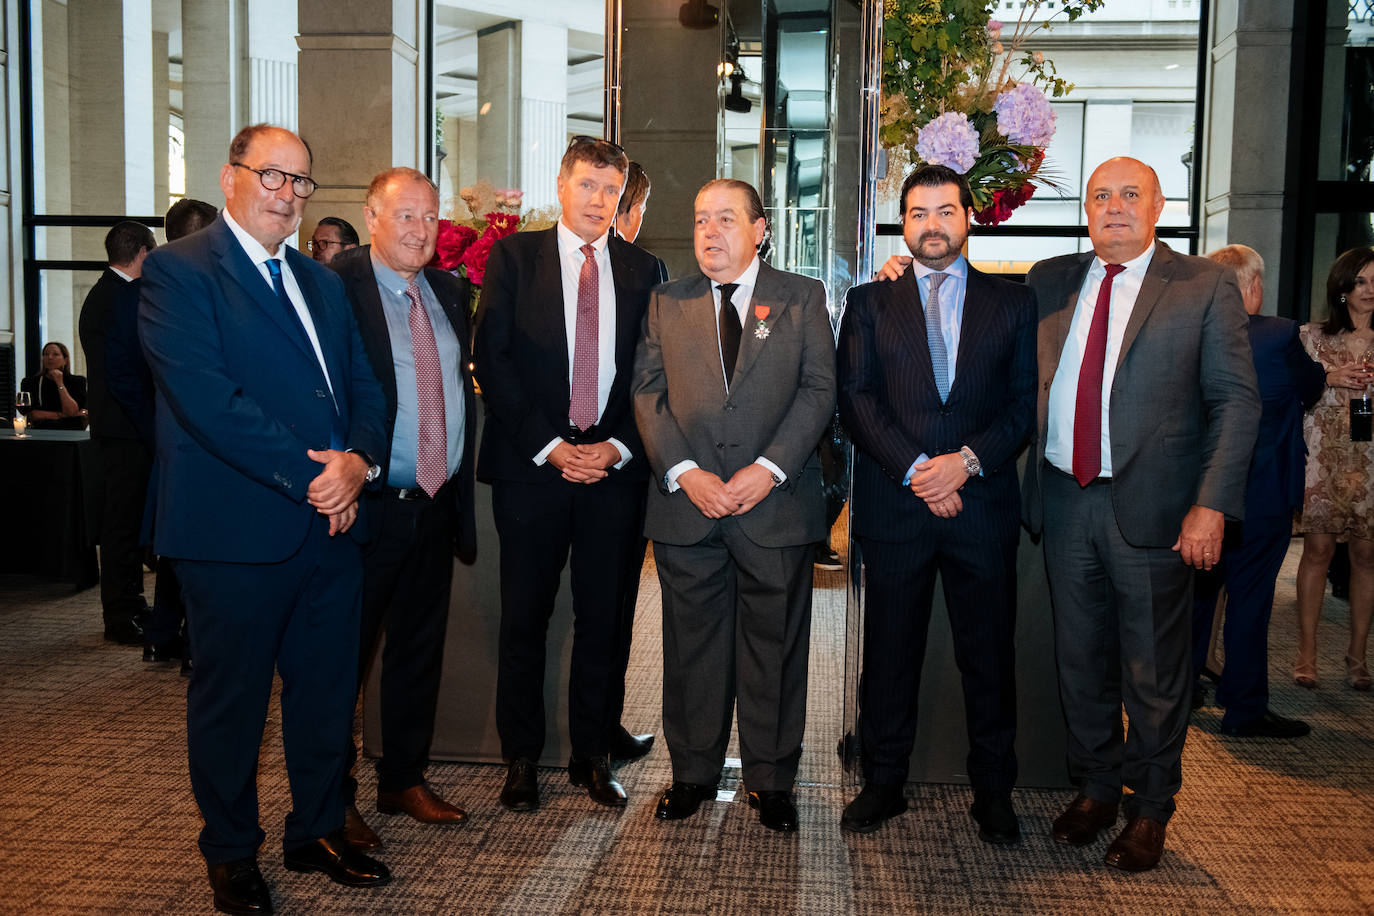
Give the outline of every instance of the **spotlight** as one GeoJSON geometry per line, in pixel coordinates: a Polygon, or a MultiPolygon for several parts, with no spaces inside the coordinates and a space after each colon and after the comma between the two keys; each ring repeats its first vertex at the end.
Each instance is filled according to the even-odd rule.
{"type": "Polygon", "coordinates": [[[685,28],[692,29],[709,29],[717,26],[719,21],[719,12],[718,8],[701,0],[689,0],[680,6],[679,17],[680,24],[685,28]]]}
{"type": "Polygon", "coordinates": [[[752,106],[751,101],[745,98],[742,91],[745,75],[742,68],[736,68],[729,77],[732,85],[730,93],[725,97],[724,104],[726,110],[738,113],[750,113],[752,106]]]}

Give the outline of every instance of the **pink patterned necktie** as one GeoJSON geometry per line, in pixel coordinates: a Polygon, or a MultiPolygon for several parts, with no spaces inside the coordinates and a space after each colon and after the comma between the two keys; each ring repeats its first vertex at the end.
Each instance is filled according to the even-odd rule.
{"type": "Polygon", "coordinates": [[[443,484],[448,474],[446,453],[447,443],[445,409],[441,365],[431,323],[422,303],[418,285],[413,279],[404,291],[410,302],[408,321],[411,334],[416,376],[418,411],[418,432],[416,454],[416,483],[432,497],[443,484]]]}
{"type": "Polygon", "coordinates": [[[569,417],[570,421],[582,431],[594,425],[598,417],[598,327],[599,279],[594,247],[587,243],[579,249],[584,255],[584,262],[579,276],[569,417]]]}

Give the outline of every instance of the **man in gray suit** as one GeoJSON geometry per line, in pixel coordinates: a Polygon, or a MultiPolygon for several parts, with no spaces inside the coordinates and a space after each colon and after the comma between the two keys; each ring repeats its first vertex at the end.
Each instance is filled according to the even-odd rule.
{"type": "Polygon", "coordinates": [[[1097,167],[1085,188],[1085,210],[1094,252],[1049,259],[1034,266],[1026,280],[1037,295],[1039,391],[1035,448],[1026,465],[1023,514],[1033,534],[1042,531],[1055,622],[1060,688],[1068,729],[1068,762],[1080,793],[1052,826],[1056,841],[1086,846],[1125,809],[1128,823],[1106,852],[1106,864],[1128,871],[1144,871],[1158,864],[1178,788],[1190,701],[1190,618],[1193,569],[1210,569],[1220,557],[1224,520],[1244,514],[1246,476],[1260,411],[1242,301],[1233,273],[1203,258],[1177,254],[1153,236],[1165,199],[1151,167],[1123,156],[1097,167]],[[1123,737],[1122,706],[1131,724],[1123,737]]]}
{"type": "Polygon", "coordinates": [[[826,535],[817,442],[835,407],[834,340],[821,283],[772,269],[757,257],[768,228],[756,189],[741,181],[719,179],[706,183],[695,200],[694,245],[701,273],[659,287],[652,295],[636,360],[633,394],[635,416],[651,467],[645,534],[651,538],[663,596],[664,730],[675,779],[658,804],[655,816],[669,821],[690,816],[714,793],[722,770],[738,683],[738,718],[744,781],[763,825],[780,832],[797,830],[797,814],[791,798],[804,726],[811,599],[811,545],[826,535]]]}

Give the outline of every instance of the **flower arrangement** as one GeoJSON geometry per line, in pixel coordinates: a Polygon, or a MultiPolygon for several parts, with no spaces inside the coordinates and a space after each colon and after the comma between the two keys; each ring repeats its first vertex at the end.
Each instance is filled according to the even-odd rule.
{"type": "Polygon", "coordinates": [[[544,208],[521,216],[523,193],[520,189],[495,189],[489,181],[483,180],[474,185],[462,188],[459,193],[460,199],[451,218],[440,220],[435,256],[432,265],[469,279],[474,289],[471,309],[475,312],[491,248],[497,240],[520,230],[547,228],[555,223],[557,216],[555,208],[544,208]]]}
{"type": "MultiPolygon", "coordinates": [[[[1042,170],[1046,148],[1055,132],[1055,114],[1046,93],[1057,99],[1072,90],[1042,53],[1023,51],[1027,39],[1042,29],[1049,29],[1053,17],[1037,24],[1032,22],[1044,0],[1024,2],[1010,35],[1004,38],[1006,24],[991,18],[988,0],[884,0],[883,88],[880,109],[880,140],[888,150],[888,183],[894,190],[911,163],[944,164],[967,177],[974,197],[974,217],[980,224],[995,225],[1004,221],[1033,195],[1036,183],[1053,188],[1057,184],[1042,170]],[[1013,63],[1021,66],[1020,76],[1012,76],[1013,63]]],[[[1071,22],[1105,4],[1106,0],[1065,0],[1057,13],[1071,22]]]]}

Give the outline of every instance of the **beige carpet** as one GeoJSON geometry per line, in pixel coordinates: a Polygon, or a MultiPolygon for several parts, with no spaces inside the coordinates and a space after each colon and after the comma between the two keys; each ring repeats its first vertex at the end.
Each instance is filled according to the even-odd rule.
{"type": "MultiPolygon", "coordinates": [[[[818,573],[811,664],[810,714],[798,798],[804,829],[788,838],[764,831],[741,799],[711,803],[687,823],[661,824],[651,818],[655,796],[669,780],[668,756],[660,741],[648,758],[619,770],[631,803],[622,813],[598,809],[557,770],[541,770],[546,805],[534,815],[505,812],[496,801],[504,772],[500,767],[445,764],[430,768],[433,787],[471,812],[469,825],[438,830],[368,811],[376,783],[365,770],[360,804],[388,843],[381,855],[398,877],[386,888],[355,892],[281,868],[278,842],[288,803],[276,709],[265,740],[260,779],[265,842],[260,859],[282,914],[615,913],[1374,913],[1374,697],[1345,689],[1338,675],[1347,621],[1345,603],[1329,599],[1321,632],[1321,688],[1299,691],[1286,676],[1292,651],[1294,547],[1280,583],[1272,633],[1273,707],[1312,722],[1314,734],[1296,741],[1221,739],[1219,709],[1196,714],[1185,753],[1184,785],[1161,868],[1141,876],[1124,876],[1099,865],[1106,840],[1082,850],[1056,846],[1045,833],[1067,796],[1028,790],[1015,796],[1026,837],[1018,847],[998,850],[978,842],[967,815],[968,792],[961,787],[925,786],[912,790],[913,810],[868,837],[841,835],[837,818],[848,796],[835,754],[843,682],[841,573],[818,573]]],[[[185,771],[184,682],[172,669],[146,669],[134,651],[101,640],[98,593],[0,578],[0,759],[1,911],[8,913],[205,913],[213,911],[195,838],[200,825],[185,771]]],[[[631,670],[627,723],[659,732],[659,589],[647,566],[631,670]]]]}

